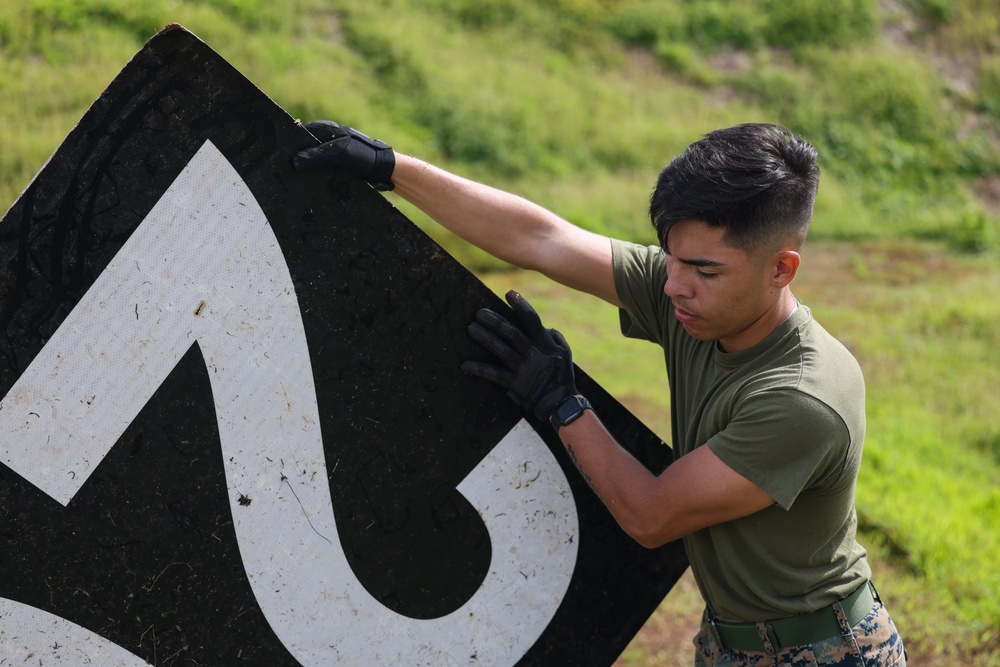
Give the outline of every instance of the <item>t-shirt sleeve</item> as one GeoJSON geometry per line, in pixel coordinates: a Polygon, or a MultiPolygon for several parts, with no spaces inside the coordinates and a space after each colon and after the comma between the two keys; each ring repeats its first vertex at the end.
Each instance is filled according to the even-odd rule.
{"type": "Polygon", "coordinates": [[[627,337],[646,340],[662,344],[666,338],[665,317],[669,303],[662,290],[666,280],[666,268],[662,249],[656,246],[646,246],[612,239],[615,286],[618,297],[623,305],[619,312],[621,331],[627,337]]]}
{"type": "Polygon", "coordinates": [[[708,447],[728,466],[767,492],[781,508],[788,510],[805,489],[820,491],[836,484],[849,448],[850,438],[848,428],[836,412],[824,403],[802,392],[793,390],[765,391],[742,401],[726,429],[708,439],[708,447]]]}

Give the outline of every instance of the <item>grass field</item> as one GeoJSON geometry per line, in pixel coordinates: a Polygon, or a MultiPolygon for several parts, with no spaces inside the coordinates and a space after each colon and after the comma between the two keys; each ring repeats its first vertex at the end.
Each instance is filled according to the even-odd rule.
{"type": "MultiPolygon", "coordinates": [[[[401,149],[532,198],[588,229],[636,240],[651,240],[644,211],[654,174],[667,159],[706,131],[737,122],[763,120],[783,123],[812,140],[820,150],[823,173],[812,238],[795,292],[858,357],[868,380],[869,432],[857,504],[878,580],[919,664],[1000,664],[1000,364],[1000,54],[999,0],[702,0],[431,0],[421,3],[389,0],[8,0],[0,4],[0,210],[9,205],[104,87],[145,40],[170,21],[182,23],[211,45],[289,112],[302,119],[331,118],[355,125],[401,149]]],[[[485,257],[437,230],[418,213],[394,199],[401,209],[499,292],[516,285],[568,337],[578,362],[655,430],[667,435],[665,379],[651,348],[618,337],[615,313],[485,257]]],[[[701,603],[681,585],[621,659],[627,665],[688,663],[687,621],[701,603]]]]}

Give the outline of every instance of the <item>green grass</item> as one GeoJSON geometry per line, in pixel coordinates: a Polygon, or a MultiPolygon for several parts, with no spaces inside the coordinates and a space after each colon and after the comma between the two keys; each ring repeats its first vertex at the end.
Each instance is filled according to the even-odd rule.
{"type": "MultiPolygon", "coordinates": [[[[746,121],[778,121],[805,135],[819,147],[823,172],[810,252],[798,293],[861,360],[868,380],[869,434],[857,500],[874,566],[912,644],[928,657],[941,652],[983,665],[1000,657],[1000,584],[996,572],[1000,508],[1000,366],[997,362],[1000,225],[997,202],[975,196],[1000,180],[1000,14],[996,0],[829,0],[551,0],[429,0],[423,3],[392,0],[8,0],[0,4],[0,207],[9,206],[95,98],[145,40],[167,23],[180,22],[212,46],[290,113],[302,119],[331,118],[357,126],[394,146],[534,199],[588,229],[633,240],[651,241],[645,210],[657,170],[684,146],[713,128],[746,121]]],[[[495,272],[505,266],[436,229],[424,216],[393,196],[394,203],[500,292],[515,285],[570,339],[579,363],[657,432],[669,433],[663,373],[655,347],[619,338],[616,315],[525,273],[495,272]]],[[[650,656],[638,644],[629,651],[637,665],[650,656]]]]}
{"type": "MultiPolygon", "coordinates": [[[[1000,370],[995,353],[1000,337],[1000,304],[995,295],[1000,283],[1000,269],[994,257],[961,256],[935,245],[896,242],[856,248],[829,272],[843,276],[816,287],[816,315],[836,327],[835,333],[852,346],[868,377],[869,430],[858,496],[859,511],[869,529],[878,527],[885,542],[893,546],[899,563],[939,595],[938,602],[946,618],[967,636],[964,646],[997,646],[1000,578],[995,559],[1000,550],[1000,422],[996,410],[1000,403],[1000,370]]],[[[913,632],[926,641],[934,631],[929,626],[913,632]]]]}

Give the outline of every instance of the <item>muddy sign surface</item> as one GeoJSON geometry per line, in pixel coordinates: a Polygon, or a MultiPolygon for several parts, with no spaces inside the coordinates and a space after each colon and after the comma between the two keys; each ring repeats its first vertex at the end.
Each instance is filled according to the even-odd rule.
{"type": "MultiPolygon", "coordinates": [[[[464,330],[477,308],[504,304],[366,184],[341,172],[297,174],[289,159],[316,140],[205,44],[177,25],[152,38],[104,92],[0,222],[0,656],[14,664],[37,659],[43,664],[496,665],[611,664],[687,566],[679,543],[648,552],[624,535],[569,462],[551,429],[523,413],[493,384],[462,375],[459,363],[480,354],[464,330]]],[[[580,385],[614,434],[655,471],[667,461],[666,447],[580,370],[580,385]]]]}

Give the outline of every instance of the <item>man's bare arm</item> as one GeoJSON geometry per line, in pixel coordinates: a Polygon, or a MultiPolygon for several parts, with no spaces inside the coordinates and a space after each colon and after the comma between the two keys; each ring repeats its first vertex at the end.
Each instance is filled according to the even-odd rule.
{"type": "Polygon", "coordinates": [[[621,527],[641,545],[653,548],[706,527],[746,516],[773,505],[774,501],[767,493],[728,466],[705,444],[677,460],[658,476],[652,474],[616,442],[593,412],[587,411],[578,419],[559,429],[559,435],[578,469],[606,505],[621,527]]]}
{"type": "Polygon", "coordinates": [[[407,155],[396,153],[396,164],[392,176],[394,192],[413,204],[438,223],[461,238],[500,259],[521,268],[537,271],[566,286],[595,295],[616,306],[620,305],[614,284],[610,239],[583,229],[565,220],[554,213],[521,197],[459,176],[407,155]]]}

